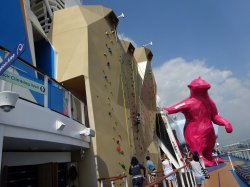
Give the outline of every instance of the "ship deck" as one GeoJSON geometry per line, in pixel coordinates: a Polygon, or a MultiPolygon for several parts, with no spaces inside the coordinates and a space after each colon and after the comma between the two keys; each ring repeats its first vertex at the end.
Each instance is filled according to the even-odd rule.
{"type": "MultiPolygon", "coordinates": [[[[245,183],[243,181],[236,173],[232,168],[231,164],[228,158],[229,157],[224,157],[225,163],[222,163],[217,166],[211,167],[208,168],[209,173],[210,175],[210,179],[208,180],[206,180],[204,187],[247,187],[249,186],[245,183]]],[[[246,161],[236,158],[231,158],[233,166],[238,165],[244,164],[246,161]]]]}

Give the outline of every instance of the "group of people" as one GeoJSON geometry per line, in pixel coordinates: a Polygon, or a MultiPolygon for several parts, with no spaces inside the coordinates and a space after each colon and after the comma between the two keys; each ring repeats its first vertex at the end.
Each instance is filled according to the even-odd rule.
{"type": "MultiPolygon", "coordinates": [[[[132,183],[133,187],[141,187],[143,183],[143,182],[146,178],[146,169],[142,163],[141,165],[136,157],[132,157],[131,162],[131,164],[129,170],[129,174],[132,175],[132,183]]],[[[156,168],[149,156],[146,156],[146,166],[150,174],[150,181],[152,182],[155,180],[156,176],[156,168]]],[[[162,157],[162,164],[165,177],[166,176],[173,172],[172,164],[171,163],[167,156],[164,154],[162,157]]],[[[165,179],[168,181],[169,187],[173,187],[173,182],[172,184],[173,178],[172,174],[165,179]]],[[[156,184],[155,186],[157,186],[156,184]]]]}
{"type": "MultiPolygon", "coordinates": [[[[150,176],[150,182],[151,182],[155,181],[156,177],[156,168],[154,164],[151,160],[149,156],[146,157],[146,167],[144,165],[139,163],[138,159],[136,157],[132,157],[131,162],[131,164],[129,170],[129,174],[132,175],[132,183],[133,187],[142,187],[143,183],[146,178],[146,168],[147,167],[148,172],[149,170],[150,176]]],[[[204,171],[203,173],[204,167],[200,161],[200,157],[197,151],[193,153],[189,153],[186,162],[189,166],[193,172],[195,178],[196,186],[197,187],[201,187],[205,180],[204,171]]],[[[164,154],[161,158],[164,175],[167,176],[166,180],[168,183],[168,187],[173,187],[174,185],[174,175],[170,175],[173,171],[172,163],[170,161],[168,157],[164,154]]],[[[157,186],[159,185],[155,185],[155,187],[157,186]]]]}

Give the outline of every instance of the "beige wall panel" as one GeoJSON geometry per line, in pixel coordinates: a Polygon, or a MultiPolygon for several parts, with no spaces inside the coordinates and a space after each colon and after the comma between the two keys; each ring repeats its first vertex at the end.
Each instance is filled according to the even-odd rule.
{"type": "Polygon", "coordinates": [[[55,13],[54,11],[53,24],[53,35],[55,35],[67,32],[73,30],[77,30],[82,27],[86,27],[87,25],[86,21],[83,15],[82,16],[82,11],[80,7],[81,6],[76,6],[69,8],[56,11],[55,13]]]}
{"type": "Polygon", "coordinates": [[[80,29],[78,30],[73,30],[70,32],[53,36],[53,44],[55,47],[58,53],[58,66],[57,64],[58,69],[57,72],[59,82],[63,81],[82,75],[88,76],[88,50],[86,41],[87,39],[87,30],[85,29],[80,29]]]}
{"type": "MultiPolygon", "coordinates": [[[[134,53],[135,60],[138,64],[142,62],[142,63],[147,62],[145,72],[143,79],[139,79],[138,83],[138,87],[141,87],[138,91],[139,95],[139,101],[141,116],[142,117],[141,132],[139,132],[140,137],[147,137],[145,138],[141,138],[142,147],[145,154],[147,154],[145,149],[150,145],[153,140],[154,133],[155,127],[156,104],[156,93],[154,77],[152,75],[151,63],[150,61],[152,57],[152,55],[151,51],[146,48],[136,48],[135,52],[134,53]]],[[[144,70],[140,70],[140,68],[138,65],[138,71],[143,71],[144,73],[144,70]]],[[[140,75],[137,76],[140,77],[140,75]]]]}
{"type": "Polygon", "coordinates": [[[57,77],[58,81],[64,81],[77,76],[82,75],[88,75],[88,68],[87,64],[88,60],[88,53],[87,40],[88,35],[87,30],[86,23],[81,13],[80,8],[77,6],[75,7],[55,12],[52,31],[52,43],[58,53],[57,73],[57,77]]]}
{"type": "Polygon", "coordinates": [[[123,91],[121,79],[121,58],[123,51],[119,42],[116,41],[116,36],[110,32],[114,28],[104,19],[89,26],[89,73],[90,87],[92,98],[92,102],[96,133],[97,155],[98,171],[99,177],[105,177],[116,176],[124,172],[128,175],[128,169],[131,155],[130,140],[128,133],[129,129],[128,125],[129,121],[128,116],[125,116],[125,112],[129,113],[128,109],[124,107],[123,91]],[[107,30],[109,34],[105,34],[107,30]],[[124,165],[126,170],[123,169],[124,165]]]}
{"type": "Polygon", "coordinates": [[[110,13],[112,12],[112,10],[108,8],[101,6],[83,5],[85,6],[80,6],[81,10],[83,16],[86,21],[87,25],[89,25],[93,23],[95,23],[99,20],[102,19],[110,13]]]}
{"type": "MultiPolygon", "coordinates": [[[[141,113],[140,97],[141,81],[142,83],[141,78],[138,73],[137,62],[136,63],[134,59],[132,54],[129,48],[129,44],[123,40],[122,44],[127,54],[123,56],[125,56],[122,66],[125,83],[126,93],[126,98],[128,102],[128,106],[130,107],[130,114],[132,122],[131,130],[131,134],[133,145],[133,152],[137,157],[141,163],[145,162],[146,149],[144,146],[144,138],[146,138],[143,133],[144,132],[143,123],[142,121],[140,124],[136,124],[136,117],[137,113],[141,113]]],[[[143,117],[142,115],[141,118],[143,117]]]]}

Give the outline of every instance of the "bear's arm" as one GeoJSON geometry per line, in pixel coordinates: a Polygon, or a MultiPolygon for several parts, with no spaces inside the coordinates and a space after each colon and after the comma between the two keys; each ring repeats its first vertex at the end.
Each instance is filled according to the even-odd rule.
{"type": "Polygon", "coordinates": [[[169,114],[178,113],[176,112],[181,112],[188,108],[190,104],[190,99],[189,98],[185,99],[182,101],[169,107],[165,108],[162,109],[167,112],[169,114]]]}
{"type": "Polygon", "coordinates": [[[210,104],[211,108],[210,111],[211,109],[212,121],[213,123],[218,125],[221,126],[225,126],[226,131],[229,133],[231,133],[233,129],[232,130],[232,126],[230,122],[218,114],[217,108],[215,104],[212,100],[211,98],[210,100],[210,104]]]}

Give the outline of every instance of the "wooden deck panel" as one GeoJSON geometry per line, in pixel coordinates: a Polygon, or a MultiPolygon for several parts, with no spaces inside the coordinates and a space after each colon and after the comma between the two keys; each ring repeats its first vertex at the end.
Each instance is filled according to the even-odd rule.
{"type": "MultiPolygon", "coordinates": [[[[231,165],[229,161],[225,161],[226,166],[217,170],[210,172],[210,179],[206,181],[204,186],[207,187],[240,187],[240,186],[237,182],[231,171],[232,171],[232,169],[231,165]]],[[[233,161],[233,165],[243,164],[242,163],[241,161],[233,161]]]]}

